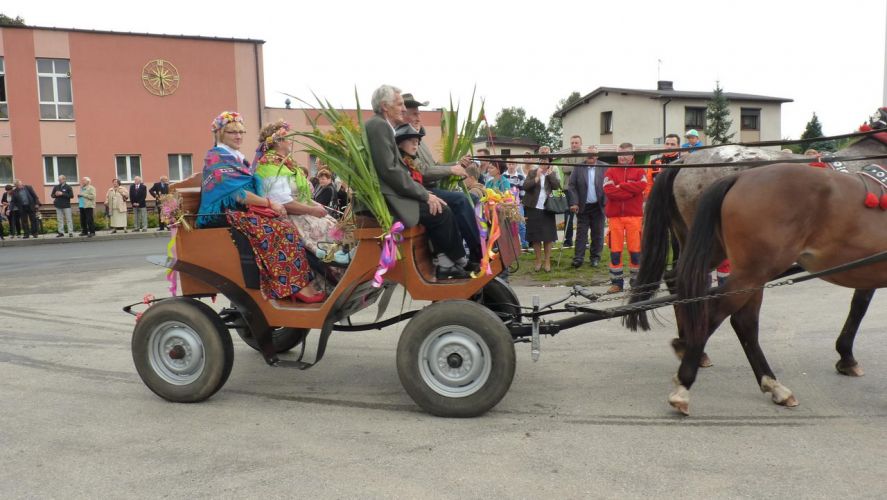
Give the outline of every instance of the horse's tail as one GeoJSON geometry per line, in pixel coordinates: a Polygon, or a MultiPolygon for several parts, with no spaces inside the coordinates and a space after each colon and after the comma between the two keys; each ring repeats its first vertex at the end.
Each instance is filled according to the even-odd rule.
{"type": "MultiPolygon", "coordinates": [[[[673,193],[675,179],[680,169],[676,168],[668,168],[658,175],[645,205],[643,230],[641,247],[642,251],[639,271],[633,288],[638,290],[632,292],[629,303],[633,303],[650,299],[658,287],[652,286],[661,280],[666,270],[672,223],[675,217],[679,217],[673,193]]],[[[632,331],[651,329],[646,312],[632,312],[623,318],[624,325],[632,331]]]]}
{"type": "MultiPolygon", "coordinates": [[[[736,181],[739,175],[732,175],[718,180],[705,190],[700,198],[695,217],[676,268],[676,283],[678,296],[682,299],[700,297],[708,292],[711,281],[710,272],[717,263],[723,260],[723,250],[720,243],[721,209],[724,198],[736,181]]],[[[705,339],[708,320],[708,300],[680,305],[677,312],[683,316],[683,327],[685,338],[700,341],[705,339]]]]}

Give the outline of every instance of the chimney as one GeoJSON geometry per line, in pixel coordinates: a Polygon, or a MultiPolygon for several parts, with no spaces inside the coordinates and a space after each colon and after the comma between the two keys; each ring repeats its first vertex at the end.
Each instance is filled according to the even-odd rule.
{"type": "Polygon", "coordinates": [[[659,80],[657,83],[657,90],[664,91],[672,91],[674,90],[673,85],[673,81],[669,81],[659,80]]]}

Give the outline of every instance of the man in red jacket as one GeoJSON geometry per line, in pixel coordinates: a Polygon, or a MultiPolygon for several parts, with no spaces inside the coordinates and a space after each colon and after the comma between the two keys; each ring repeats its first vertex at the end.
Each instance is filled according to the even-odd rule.
{"type": "MultiPolygon", "coordinates": [[[[605,172],[603,188],[608,201],[605,210],[609,225],[610,275],[612,284],[607,293],[617,293],[623,291],[624,285],[622,255],[626,239],[630,258],[629,266],[631,279],[630,283],[634,282],[638,271],[641,252],[641,240],[644,194],[647,184],[647,180],[644,169],[639,167],[632,168],[612,167],[605,172]]],[[[625,142],[619,145],[618,165],[634,165],[633,144],[625,142]]]]}

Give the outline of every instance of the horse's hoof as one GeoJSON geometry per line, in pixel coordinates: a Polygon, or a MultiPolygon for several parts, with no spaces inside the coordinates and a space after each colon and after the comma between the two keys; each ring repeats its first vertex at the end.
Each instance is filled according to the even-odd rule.
{"type": "Polygon", "coordinates": [[[689,391],[683,385],[679,385],[668,397],[668,401],[670,405],[684,415],[689,417],[689,391]]]}
{"type": "Polygon", "coordinates": [[[791,394],[788,398],[780,402],[776,403],[786,407],[795,407],[799,405],[799,403],[797,399],[792,395],[791,394]]]}
{"type": "Polygon", "coordinates": [[[836,369],[840,374],[852,377],[860,377],[864,375],[864,372],[857,362],[853,364],[849,366],[845,365],[841,360],[836,363],[836,369]]]}
{"type": "Polygon", "coordinates": [[[762,377],[760,388],[762,392],[771,394],[772,401],[775,403],[783,406],[792,407],[798,406],[799,403],[791,391],[791,390],[776,380],[768,376],[762,377]]]}
{"type": "Polygon", "coordinates": [[[709,357],[706,353],[703,353],[700,359],[699,366],[703,368],[707,368],[713,366],[713,363],[709,357]]]}

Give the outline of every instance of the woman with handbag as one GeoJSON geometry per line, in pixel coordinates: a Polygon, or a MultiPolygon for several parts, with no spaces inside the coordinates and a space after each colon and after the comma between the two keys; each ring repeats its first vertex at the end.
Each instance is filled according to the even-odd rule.
{"type": "MultiPolygon", "coordinates": [[[[561,189],[561,185],[556,174],[549,163],[545,161],[529,172],[523,186],[525,194],[522,200],[527,219],[526,238],[533,248],[535,257],[534,270],[538,272],[542,268],[548,273],[551,269],[551,251],[552,243],[557,240],[557,232],[555,216],[556,211],[546,210],[547,201],[551,199],[552,191],[561,189]]],[[[557,209],[553,205],[548,208],[557,209]]]]}

